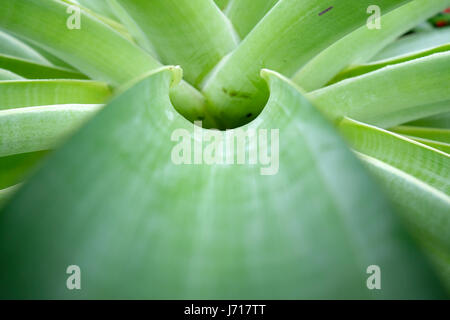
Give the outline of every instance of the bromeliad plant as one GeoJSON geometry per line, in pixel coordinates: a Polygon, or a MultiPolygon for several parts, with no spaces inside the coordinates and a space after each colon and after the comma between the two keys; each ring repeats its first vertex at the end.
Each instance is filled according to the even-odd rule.
{"type": "Polygon", "coordinates": [[[422,22],[450,6],[449,0],[301,0],[77,0],[0,0],[0,190],[3,208],[0,214],[0,298],[159,298],[217,299],[380,298],[443,298],[450,287],[450,89],[450,29],[434,29],[422,22]],[[255,164],[217,164],[178,165],[171,161],[174,130],[194,131],[193,121],[202,121],[204,133],[217,129],[279,130],[279,169],[276,175],[262,175],[255,164]],[[376,4],[381,10],[381,28],[369,28],[367,8],[376,4]],[[66,271],[77,265],[82,288],[69,291],[66,271]],[[398,38],[411,29],[414,33],[398,38]]]}

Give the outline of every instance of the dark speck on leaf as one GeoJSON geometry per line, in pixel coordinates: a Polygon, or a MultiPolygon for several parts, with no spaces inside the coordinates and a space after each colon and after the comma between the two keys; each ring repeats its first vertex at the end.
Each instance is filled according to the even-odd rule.
{"type": "Polygon", "coordinates": [[[248,118],[250,118],[252,115],[252,113],[249,113],[245,116],[248,118]]]}
{"type": "Polygon", "coordinates": [[[229,96],[232,97],[248,99],[252,98],[251,97],[251,95],[249,93],[236,91],[234,90],[230,90],[230,91],[225,88],[222,88],[222,91],[229,96]]]}

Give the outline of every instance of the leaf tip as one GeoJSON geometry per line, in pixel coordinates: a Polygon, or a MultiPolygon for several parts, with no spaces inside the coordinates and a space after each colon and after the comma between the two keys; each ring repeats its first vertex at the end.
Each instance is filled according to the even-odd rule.
{"type": "Polygon", "coordinates": [[[183,77],[183,69],[179,66],[170,66],[167,68],[171,71],[172,75],[172,79],[170,85],[170,87],[173,87],[179,84],[181,81],[183,77]]]}

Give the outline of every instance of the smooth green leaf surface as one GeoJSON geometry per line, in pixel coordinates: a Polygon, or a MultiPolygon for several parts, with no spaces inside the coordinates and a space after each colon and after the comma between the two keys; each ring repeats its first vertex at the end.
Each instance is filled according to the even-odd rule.
{"type": "Polygon", "coordinates": [[[131,35],[128,31],[126,27],[116,20],[118,19],[113,12],[106,0],[92,0],[91,3],[94,4],[94,2],[101,2],[100,6],[106,8],[111,12],[111,16],[106,16],[104,12],[100,12],[101,8],[96,7],[95,9],[96,5],[92,6],[91,4],[86,5],[84,4],[80,5],[76,0],[57,0],[63,2],[64,2],[72,6],[76,5],[75,6],[82,9],[82,11],[99,20],[103,23],[107,25],[116,31],[122,36],[130,41],[133,40],[131,35]]]}
{"type": "Polygon", "coordinates": [[[51,65],[51,63],[38,52],[34,50],[34,49],[23,42],[4,32],[0,31],[0,54],[5,55],[16,57],[28,60],[47,65],[51,65]]]}
{"type": "Polygon", "coordinates": [[[113,9],[108,5],[108,1],[104,0],[77,0],[74,2],[77,2],[83,6],[90,9],[95,12],[99,13],[111,19],[116,20],[117,20],[117,18],[115,14],[113,9]]]}
{"type": "Polygon", "coordinates": [[[22,59],[4,55],[0,54],[0,68],[6,69],[25,78],[30,79],[88,79],[88,77],[78,72],[71,70],[58,67],[39,64],[34,62],[22,59]]]}
{"type": "Polygon", "coordinates": [[[216,4],[219,8],[223,10],[224,8],[225,10],[225,8],[229,2],[229,0],[214,0],[216,4]]]}
{"type": "MultiPolygon", "coordinates": [[[[308,298],[443,298],[443,293],[427,264],[404,231],[388,203],[333,128],[288,80],[271,71],[264,71],[263,76],[269,83],[271,94],[268,104],[259,118],[242,129],[279,130],[279,172],[274,175],[260,175],[260,165],[247,164],[177,165],[171,161],[172,148],[176,145],[172,138],[177,128],[194,135],[187,139],[192,143],[208,131],[193,126],[176,114],[169,101],[169,84],[181,76],[178,68],[165,68],[144,78],[111,102],[63,147],[56,151],[33,178],[0,213],[0,257],[8,257],[0,266],[0,297],[31,298],[188,298],[194,299],[217,298],[287,299],[308,298]],[[78,264],[83,271],[83,289],[70,291],[65,288],[67,265],[78,264]],[[367,266],[378,264],[383,271],[383,290],[373,291],[366,289],[367,266]],[[87,155],[94,155],[88,162],[84,161],[87,155]]],[[[274,157],[276,140],[271,140],[267,150],[274,157]]],[[[195,148],[191,156],[198,156],[202,149],[195,148]]]]}
{"type": "MultiPolygon", "coordinates": [[[[414,121],[408,123],[408,125],[424,127],[446,128],[450,130],[450,112],[446,112],[444,113],[438,114],[434,116],[427,117],[414,121]]],[[[449,110],[450,108],[450,102],[449,104],[449,110]]]]}
{"type": "Polygon", "coordinates": [[[391,128],[390,130],[397,133],[414,136],[427,139],[435,140],[447,143],[450,143],[450,129],[438,128],[415,127],[413,126],[397,126],[399,127],[391,128]]]}
{"type": "Polygon", "coordinates": [[[450,154],[450,144],[448,143],[438,141],[429,139],[426,139],[418,137],[407,135],[404,136],[419,142],[420,143],[430,146],[433,148],[446,152],[448,154],[450,154]]]}
{"type": "Polygon", "coordinates": [[[2,190],[0,190],[0,207],[4,205],[12,196],[17,190],[18,188],[17,186],[13,186],[2,190]]]}
{"type": "Polygon", "coordinates": [[[0,69],[0,81],[9,80],[24,80],[24,78],[8,70],[2,69],[0,69]]]}
{"type": "Polygon", "coordinates": [[[67,104],[101,104],[106,102],[112,94],[109,87],[104,83],[94,81],[82,80],[14,80],[10,81],[0,81],[0,110],[36,106],[67,104]]]}
{"type": "Polygon", "coordinates": [[[279,0],[260,0],[256,1],[252,0],[230,0],[226,9],[226,14],[232,23],[240,37],[244,39],[247,35],[254,27],[265,15],[279,0]]]}
{"type": "Polygon", "coordinates": [[[52,54],[50,53],[45,49],[41,47],[39,47],[39,43],[34,43],[26,39],[22,38],[21,39],[21,40],[38,52],[49,61],[52,65],[61,67],[67,69],[76,70],[76,68],[52,54]]]}
{"type": "Polygon", "coordinates": [[[128,12],[115,0],[104,0],[107,1],[110,7],[114,13],[120,21],[126,28],[130,34],[133,38],[133,39],[140,47],[144,49],[155,58],[158,58],[157,54],[153,45],[142,30],[130,16],[128,12]]]}
{"type": "Polygon", "coordinates": [[[32,168],[35,168],[36,166],[42,159],[47,153],[47,151],[39,151],[30,153],[18,154],[4,157],[0,157],[0,190],[18,184],[16,183],[22,182],[32,168]]]}

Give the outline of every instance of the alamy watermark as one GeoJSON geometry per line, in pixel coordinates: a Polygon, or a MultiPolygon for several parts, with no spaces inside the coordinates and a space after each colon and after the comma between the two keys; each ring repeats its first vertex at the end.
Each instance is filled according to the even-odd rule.
{"type": "Polygon", "coordinates": [[[77,289],[75,290],[80,290],[81,288],[81,270],[79,266],[75,265],[71,265],[67,267],[66,272],[66,273],[70,275],[67,279],[66,281],[66,285],[67,289],[72,290],[77,289]]]}
{"type": "Polygon", "coordinates": [[[182,129],[178,129],[174,130],[171,136],[171,140],[178,143],[172,148],[171,157],[172,162],[177,165],[242,165],[246,164],[253,165],[260,165],[260,175],[274,175],[278,173],[279,167],[279,129],[250,129],[245,130],[241,128],[226,131],[210,130],[202,129],[202,121],[196,121],[192,130],[182,129]]]}
{"type": "Polygon", "coordinates": [[[70,15],[66,21],[66,25],[69,30],[72,30],[77,29],[77,30],[81,29],[81,8],[76,5],[72,5],[67,7],[66,13],[70,15]]]}
{"type": "Polygon", "coordinates": [[[367,23],[367,27],[369,30],[380,29],[381,29],[381,10],[379,6],[377,5],[370,5],[367,9],[367,13],[372,15],[368,18],[367,23]]]}
{"type": "Polygon", "coordinates": [[[367,287],[370,291],[375,289],[380,290],[381,288],[381,270],[379,266],[377,265],[371,265],[367,267],[366,273],[371,275],[367,279],[366,283],[367,287]]]}

